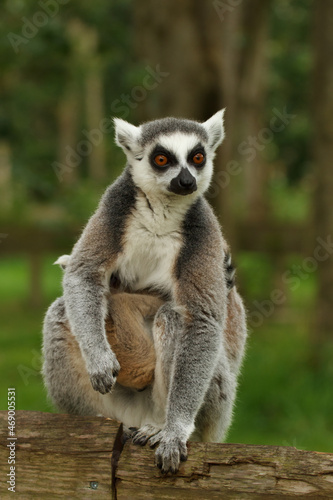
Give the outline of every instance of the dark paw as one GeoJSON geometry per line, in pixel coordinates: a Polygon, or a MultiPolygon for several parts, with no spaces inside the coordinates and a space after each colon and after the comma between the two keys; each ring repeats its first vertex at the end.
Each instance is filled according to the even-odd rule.
{"type": "Polygon", "coordinates": [[[110,351],[106,351],[98,353],[92,360],[89,360],[90,363],[88,364],[87,369],[93,389],[103,394],[109,393],[116,381],[116,379],[120,370],[120,366],[115,355],[110,349],[110,351]]]}
{"type": "Polygon", "coordinates": [[[90,378],[91,383],[94,390],[99,392],[102,394],[106,394],[110,392],[116,380],[116,375],[117,377],[118,371],[114,370],[111,376],[111,373],[99,373],[91,375],[90,378]]]}
{"type": "Polygon", "coordinates": [[[169,473],[174,474],[179,470],[180,462],[187,460],[187,453],[186,444],[178,438],[174,438],[168,439],[166,435],[161,441],[160,445],[157,450],[155,455],[156,459],[156,464],[163,474],[169,473]]]}

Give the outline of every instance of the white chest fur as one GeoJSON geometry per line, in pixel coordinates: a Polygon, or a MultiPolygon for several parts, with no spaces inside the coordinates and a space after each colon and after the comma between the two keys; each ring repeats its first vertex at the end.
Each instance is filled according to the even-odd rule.
{"type": "Polygon", "coordinates": [[[152,287],[168,293],[172,287],[172,272],[182,244],[182,224],[188,205],[173,206],[165,204],[160,200],[148,200],[143,193],[137,198],[135,209],[128,222],[126,230],[123,253],[119,256],[117,263],[117,271],[121,282],[135,290],[152,287]]]}

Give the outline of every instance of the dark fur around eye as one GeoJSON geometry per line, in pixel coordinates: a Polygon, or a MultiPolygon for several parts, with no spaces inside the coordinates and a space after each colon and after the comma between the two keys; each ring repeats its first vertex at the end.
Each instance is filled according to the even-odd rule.
{"type": "Polygon", "coordinates": [[[149,160],[151,165],[155,170],[160,171],[164,171],[169,167],[177,165],[178,163],[177,159],[174,154],[167,150],[162,146],[160,145],[156,145],[152,151],[149,157],[149,160]],[[161,166],[160,166],[155,163],[154,158],[159,155],[163,155],[167,157],[168,161],[165,165],[161,166]]]}
{"type": "Polygon", "coordinates": [[[201,143],[199,143],[188,153],[187,162],[195,167],[199,169],[202,169],[204,166],[206,162],[206,155],[205,150],[201,143]],[[204,160],[199,164],[194,163],[193,158],[197,153],[201,153],[204,157],[204,160]]]}

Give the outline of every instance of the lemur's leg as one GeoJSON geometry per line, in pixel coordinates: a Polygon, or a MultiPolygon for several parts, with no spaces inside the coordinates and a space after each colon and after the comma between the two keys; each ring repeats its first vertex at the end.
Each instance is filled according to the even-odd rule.
{"type": "Polygon", "coordinates": [[[141,390],[153,382],[156,360],[153,342],[146,326],[145,319],[152,316],[154,317],[158,309],[163,303],[163,301],[154,296],[134,294],[121,293],[113,295],[109,303],[109,309],[110,313],[106,323],[106,330],[107,338],[113,351],[116,355],[121,368],[118,375],[117,382],[125,387],[129,387],[141,390]]]}
{"type": "Polygon", "coordinates": [[[226,434],[231,422],[233,405],[236,393],[236,377],[231,373],[229,364],[225,355],[221,354],[221,359],[212,379],[203,404],[198,413],[195,422],[195,429],[190,438],[191,441],[212,442],[222,442],[226,436],[226,434]]]}
{"type": "Polygon", "coordinates": [[[220,442],[224,440],[231,422],[233,405],[235,400],[237,385],[237,377],[243,355],[246,336],[246,323],[245,312],[242,301],[234,287],[229,293],[226,326],[223,334],[224,344],[224,348],[221,354],[220,362],[217,367],[206,395],[204,403],[198,413],[195,424],[195,430],[190,439],[197,441],[220,442]]]}
{"type": "Polygon", "coordinates": [[[153,335],[156,357],[155,379],[153,386],[153,396],[155,404],[165,405],[169,388],[171,374],[173,367],[175,349],[177,348],[177,339],[179,335],[179,331],[183,328],[181,316],[175,311],[170,303],[165,303],[159,310],[155,317],[153,331],[153,335]]]}
{"type": "Polygon", "coordinates": [[[152,414],[155,418],[154,424],[149,423],[140,428],[133,437],[133,442],[137,444],[144,445],[147,443],[148,439],[152,438],[150,444],[154,444],[152,441],[154,436],[158,436],[159,431],[164,427],[164,419],[170,382],[173,366],[175,349],[177,349],[177,340],[179,333],[183,327],[181,317],[172,307],[170,303],[165,303],[158,311],[155,317],[153,329],[153,335],[156,358],[155,377],[152,389],[152,399],[153,405],[152,414]]]}
{"type": "MultiPolygon", "coordinates": [[[[216,368],[202,406],[199,411],[195,423],[195,428],[189,440],[208,442],[221,442],[225,437],[231,421],[233,404],[235,400],[237,385],[237,376],[240,366],[240,361],[243,355],[246,333],[245,310],[235,287],[229,293],[225,331],[220,333],[223,339],[219,362],[216,368]]],[[[153,398],[156,408],[163,407],[164,414],[173,366],[174,354],[177,347],[177,341],[179,330],[183,327],[180,317],[169,304],[165,304],[158,312],[155,318],[154,329],[154,338],[156,357],[155,381],[153,387],[153,398]]],[[[145,425],[137,431],[133,439],[135,443],[145,445],[149,439],[151,447],[159,442],[161,426],[155,425],[145,425]]]]}
{"type": "Polygon", "coordinates": [[[165,302],[165,301],[156,296],[144,294],[125,294],[129,299],[129,306],[131,310],[136,309],[140,313],[141,317],[146,318],[155,317],[158,310],[165,302]]]}

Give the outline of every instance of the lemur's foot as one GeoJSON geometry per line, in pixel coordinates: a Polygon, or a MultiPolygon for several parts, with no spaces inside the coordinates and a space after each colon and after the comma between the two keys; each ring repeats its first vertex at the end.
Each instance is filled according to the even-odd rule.
{"type": "Polygon", "coordinates": [[[158,468],[160,468],[162,473],[175,473],[178,471],[181,461],[187,461],[187,452],[186,441],[184,441],[172,433],[160,429],[152,425],[145,425],[136,431],[132,439],[134,443],[144,446],[148,443],[151,448],[154,448],[158,445],[155,456],[155,461],[158,468]]]}
{"type": "Polygon", "coordinates": [[[156,451],[155,456],[155,461],[158,468],[165,474],[169,472],[173,474],[178,471],[181,461],[187,461],[187,452],[186,441],[184,441],[178,437],[163,430],[158,434],[153,437],[150,441],[150,446],[153,447],[159,443],[159,446],[156,451]]]}
{"type": "Polygon", "coordinates": [[[149,440],[151,439],[161,431],[161,429],[152,425],[148,424],[137,430],[132,439],[134,444],[138,444],[142,446],[146,445],[149,440]]]}

